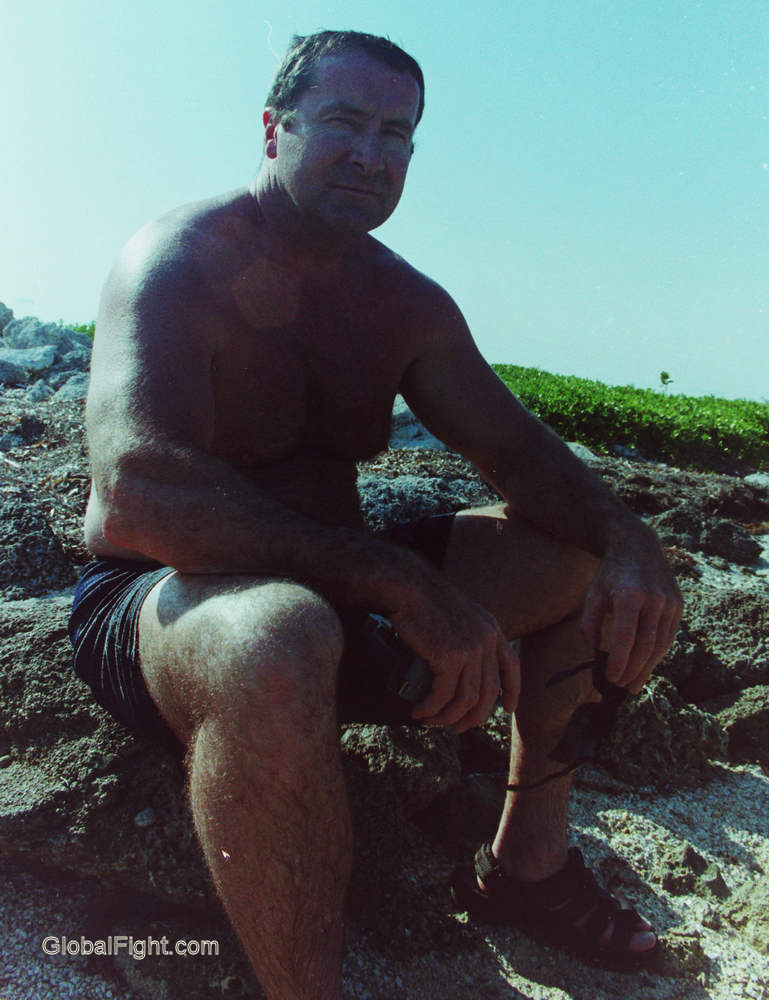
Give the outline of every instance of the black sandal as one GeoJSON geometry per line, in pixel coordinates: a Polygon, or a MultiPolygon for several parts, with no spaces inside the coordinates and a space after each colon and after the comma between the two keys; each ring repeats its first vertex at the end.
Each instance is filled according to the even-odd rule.
{"type": "Polygon", "coordinates": [[[565,867],[547,879],[534,882],[515,879],[504,874],[488,843],[476,852],[475,864],[462,866],[455,871],[451,895],[460,909],[487,922],[513,925],[538,940],[567,948],[581,957],[612,969],[628,971],[655,964],[661,951],[659,939],[652,949],[642,951],[630,950],[631,935],[649,929],[634,909],[625,908],[595,881],[595,877],[585,866],[581,851],[571,847],[565,867]],[[612,920],[612,934],[605,943],[601,940],[612,920]],[[478,886],[478,878],[484,883],[485,891],[478,886]]]}

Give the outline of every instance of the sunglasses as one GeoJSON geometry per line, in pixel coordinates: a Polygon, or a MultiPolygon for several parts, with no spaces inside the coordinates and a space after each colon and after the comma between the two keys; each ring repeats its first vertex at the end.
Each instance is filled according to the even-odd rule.
{"type": "Polygon", "coordinates": [[[592,683],[602,697],[601,702],[589,702],[580,706],[571,717],[558,744],[548,756],[555,762],[566,764],[566,768],[530,785],[508,785],[507,789],[513,791],[528,790],[539,787],[574,770],[584,762],[594,757],[601,743],[608,735],[618,710],[628,695],[628,690],[607,681],[605,671],[609,653],[600,650],[593,660],[551,675],[545,687],[552,687],[587,669],[591,669],[592,683]]]}

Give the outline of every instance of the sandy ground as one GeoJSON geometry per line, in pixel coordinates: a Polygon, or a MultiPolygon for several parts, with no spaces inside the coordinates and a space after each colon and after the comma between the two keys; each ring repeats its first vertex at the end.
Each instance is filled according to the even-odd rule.
{"type": "MultiPolygon", "coordinates": [[[[589,861],[600,866],[609,849],[639,877],[638,903],[663,934],[671,954],[663,975],[610,973],[578,962],[555,950],[533,944],[521,933],[486,927],[478,929],[478,947],[453,956],[435,951],[404,962],[383,957],[351,929],[345,968],[348,996],[364,1000],[462,1000],[524,997],[533,1000],[608,1000],[615,997],[696,1000],[769,999],[769,954],[759,952],[741,931],[724,917],[735,897],[769,872],[769,778],[756,766],[719,766],[706,785],[662,797],[642,788],[617,795],[598,769],[586,769],[580,778],[573,817],[574,837],[589,861]],[[717,866],[732,896],[727,900],[664,891],[655,875],[672,852],[689,844],[717,866]],[[654,892],[643,891],[651,882],[654,892]]],[[[93,887],[74,879],[53,886],[41,876],[12,871],[6,865],[0,887],[0,999],[5,1000],[48,1000],[56,997],[89,1000],[162,1000],[152,987],[131,989],[121,971],[89,969],[82,958],[44,955],[41,944],[46,936],[75,938],[80,933],[79,916],[93,887]]],[[[229,995],[212,984],[211,997],[229,995]]]]}
{"type": "MultiPolygon", "coordinates": [[[[573,836],[591,866],[605,876],[621,867],[636,887],[632,900],[663,935],[668,956],[661,973],[619,974],[587,966],[554,949],[534,944],[519,932],[480,926],[474,932],[475,947],[460,953],[430,952],[408,960],[393,960],[372,948],[363,934],[350,927],[344,980],[349,1000],[498,1000],[521,997],[531,1000],[649,1000],[769,1000],[769,778],[758,765],[717,765],[707,783],[661,796],[650,788],[621,786],[597,768],[587,767],[578,773],[572,818],[573,836]],[[726,895],[663,888],[661,873],[689,846],[717,869],[726,887],[726,895]],[[751,931],[740,926],[738,901],[747,893],[763,886],[766,902],[761,949],[750,942],[751,931]]],[[[39,872],[21,871],[6,860],[0,867],[0,1000],[177,1000],[157,978],[146,977],[139,959],[91,965],[81,957],[47,956],[41,948],[44,937],[78,937],[94,886],[80,879],[51,880],[39,872]]],[[[727,588],[765,588],[769,579],[769,536],[763,536],[764,553],[751,576],[695,556],[707,584],[727,588]]],[[[431,871],[415,869],[411,877],[419,883],[442,878],[448,882],[452,859],[437,857],[431,871]]],[[[196,996],[239,997],[245,994],[228,990],[226,983],[212,982],[196,996]]],[[[202,978],[207,971],[203,959],[172,959],[199,963],[202,978]]]]}

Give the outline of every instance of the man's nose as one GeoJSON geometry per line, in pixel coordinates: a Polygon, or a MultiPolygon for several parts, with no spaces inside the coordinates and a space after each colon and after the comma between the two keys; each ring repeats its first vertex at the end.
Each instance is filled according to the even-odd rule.
{"type": "Polygon", "coordinates": [[[382,138],[375,129],[363,130],[356,135],[350,157],[351,162],[364,173],[375,173],[384,169],[384,152],[382,138]]]}

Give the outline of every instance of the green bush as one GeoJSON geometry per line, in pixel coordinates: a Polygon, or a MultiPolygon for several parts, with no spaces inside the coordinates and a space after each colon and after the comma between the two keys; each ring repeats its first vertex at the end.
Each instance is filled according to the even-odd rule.
{"type": "Polygon", "coordinates": [[[67,324],[68,328],[80,333],[86,333],[92,340],[95,332],[95,320],[87,324],[67,324]]]}
{"type": "Polygon", "coordinates": [[[579,441],[599,451],[607,451],[614,445],[626,446],[646,455],[686,468],[716,471],[733,471],[740,468],[769,468],[769,404],[740,400],[726,400],[712,396],[694,397],[664,393],[627,386],[612,387],[600,382],[573,376],[557,376],[534,368],[497,364],[493,369],[523,403],[565,439],[579,441]]]}

